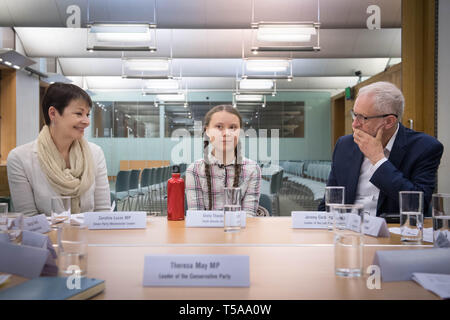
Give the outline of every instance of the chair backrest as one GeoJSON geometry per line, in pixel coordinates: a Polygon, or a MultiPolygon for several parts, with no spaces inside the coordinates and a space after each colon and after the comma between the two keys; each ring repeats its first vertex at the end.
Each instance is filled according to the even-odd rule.
{"type": "Polygon", "coordinates": [[[283,170],[281,170],[274,173],[271,178],[270,185],[270,193],[273,194],[277,194],[281,188],[283,175],[283,170]]]}
{"type": "Polygon", "coordinates": [[[150,177],[151,169],[149,168],[144,168],[142,172],[141,179],[141,184],[140,182],[141,188],[148,187],[150,184],[150,177]]]}
{"type": "Polygon", "coordinates": [[[156,178],[157,168],[153,168],[155,167],[151,168],[150,167],[149,178],[149,185],[151,186],[157,184],[156,178]]]}
{"type": "Polygon", "coordinates": [[[119,171],[116,178],[115,189],[116,192],[120,192],[127,191],[129,190],[130,178],[131,171],[127,170],[122,170],[120,171],[119,171]]]}
{"type": "Polygon", "coordinates": [[[155,182],[158,184],[162,183],[163,175],[163,169],[162,167],[158,167],[156,168],[155,177],[155,182]]]}
{"type": "Polygon", "coordinates": [[[139,178],[141,170],[139,169],[133,169],[132,171],[131,169],[130,179],[129,188],[132,189],[138,189],[139,187],[139,178]]]}
{"type": "Polygon", "coordinates": [[[167,166],[166,168],[165,166],[165,172],[164,181],[166,181],[170,179],[171,177],[171,166],[167,166]]]}
{"type": "Polygon", "coordinates": [[[261,193],[260,196],[259,201],[259,205],[263,207],[268,211],[271,216],[272,214],[272,202],[270,197],[266,194],[261,193]]]}

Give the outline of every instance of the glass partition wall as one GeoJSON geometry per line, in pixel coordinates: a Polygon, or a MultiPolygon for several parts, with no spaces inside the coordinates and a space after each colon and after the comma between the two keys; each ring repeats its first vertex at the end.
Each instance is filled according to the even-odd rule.
{"type": "MultiPolygon", "coordinates": [[[[319,172],[311,171],[307,176],[309,163],[314,167],[318,162],[329,166],[331,153],[330,140],[330,92],[279,92],[276,97],[267,101],[265,105],[258,103],[238,103],[236,107],[242,115],[244,136],[241,137],[244,155],[258,162],[262,168],[263,175],[261,193],[267,194],[272,201],[272,214],[277,215],[289,215],[294,210],[316,210],[318,195],[314,196],[307,188],[301,188],[291,183],[291,178],[298,177],[309,179],[311,183],[325,187],[325,172],[319,176],[319,172]],[[272,176],[283,170],[283,180],[274,190],[270,188],[272,176]]],[[[202,156],[201,132],[205,115],[214,106],[222,104],[232,104],[231,91],[229,99],[214,99],[214,93],[197,94],[190,99],[188,105],[167,103],[154,106],[154,101],[143,101],[139,99],[114,99],[115,96],[94,98],[94,105],[88,139],[101,146],[105,154],[112,190],[118,171],[123,170],[184,163],[188,165],[202,156]]]]}

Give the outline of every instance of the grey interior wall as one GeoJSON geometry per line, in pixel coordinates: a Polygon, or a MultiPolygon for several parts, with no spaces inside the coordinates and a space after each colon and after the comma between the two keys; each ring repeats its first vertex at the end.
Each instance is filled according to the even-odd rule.
{"type": "MultiPolygon", "coordinates": [[[[18,70],[16,73],[16,145],[18,146],[30,142],[37,138],[39,131],[39,81],[38,77],[22,70],[18,70]]],[[[15,50],[21,54],[26,55],[24,48],[20,39],[16,33],[15,38],[15,50]]]]}
{"type": "Polygon", "coordinates": [[[438,45],[438,139],[444,144],[444,152],[438,173],[438,192],[450,193],[450,128],[449,124],[450,116],[450,92],[449,88],[450,82],[450,39],[449,35],[450,29],[450,1],[446,0],[439,0],[438,32],[439,36],[438,45]]]}
{"type": "Polygon", "coordinates": [[[18,146],[29,142],[37,138],[39,131],[39,81],[36,76],[30,75],[26,72],[22,71],[17,71],[16,78],[16,145],[18,146]]]}

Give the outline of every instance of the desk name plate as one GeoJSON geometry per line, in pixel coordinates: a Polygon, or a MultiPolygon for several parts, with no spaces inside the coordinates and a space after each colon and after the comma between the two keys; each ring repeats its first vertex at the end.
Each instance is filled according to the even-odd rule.
{"type": "Polygon", "coordinates": [[[30,231],[34,232],[45,233],[49,232],[51,230],[50,225],[44,213],[36,216],[28,217],[24,218],[24,230],[30,231]]]}
{"type": "MultiPolygon", "coordinates": [[[[222,210],[211,210],[213,211],[205,210],[187,210],[186,214],[185,223],[185,227],[224,227],[224,214],[222,210]]],[[[240,211],[241,217],[241,228],[246,226],[246,211],[240,211]]]]}
{"type": "Polygon", "coordinates": [[[84,222],[88,227],[88,229],[146,229],[146,212],[141,212],[135,211],[137,212],[86,212],[84,215],[84,222]]]}
{"type": "MultiPolygon", "coordinates": [[[[309,229],[327,229],[327,217],[330,213],[325,212],[321,211],[292,211],[292,228],[309,229]]],[[[363,229],[363,233],[371,236],[380,237],[389,237],[389,231],[386,223],[384,219],[379,217],[373,217],[365,213],[364,218],[363,229]]],[[[355,230],[359,228],[355,227],[358,223],[358,217],[353,216],[349,214],[348,229],[355,230]]]]}
{"type": "Polygon", "coordinates": [[[249,256],[245,255],[145,255],[144,265],[143,286],[174,287],[250,287],[249,266],[249,256]]]}
{"type": "Polygon", "coordinates": [[[292,211],[291,216],[292,214],[292,228],[309,229],[328,229],[327,218],[327,213],[322,211],[292,211]]]}
{"type": "Polygon", "coordinates": [[[369,214],[365,214],[364,217],[364,221],[363,228],[364,234],[377,237],[389,237],[390,233],[386,223],[385,219],[380,217],[370,216],[369,214]]]}

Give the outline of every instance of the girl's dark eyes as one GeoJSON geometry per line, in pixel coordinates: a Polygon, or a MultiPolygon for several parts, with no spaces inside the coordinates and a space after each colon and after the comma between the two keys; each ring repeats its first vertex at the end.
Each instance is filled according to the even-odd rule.
{"type": "MultiPolygon", "coordinates": [[[[237,128],[237,126],[231,126],[230,129],[236,130],[237,128]]],[[[222,128],[224,126],[220,125],[217,125],[214,127],[218,128],[222,128]]]]}

